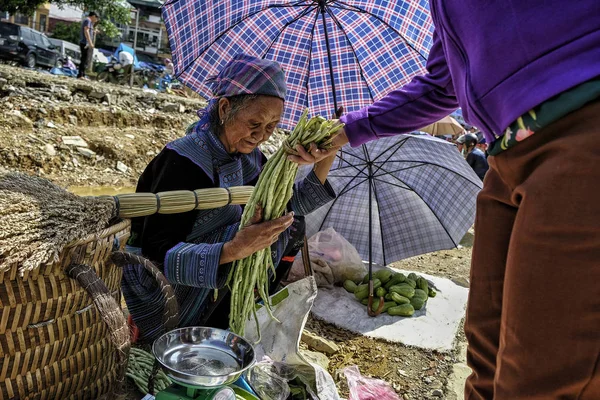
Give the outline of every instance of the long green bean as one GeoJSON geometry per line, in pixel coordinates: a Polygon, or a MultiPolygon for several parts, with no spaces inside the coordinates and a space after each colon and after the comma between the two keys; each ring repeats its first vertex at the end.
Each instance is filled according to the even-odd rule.
{"type": "MultiPolygon", "coordinates": [[[[293,187],[298,168],[297,164],[287,159],[288,154],[297,154],[296,146],[300,143],[306,150],[314,142],[317,146],[327,148],[331,146],[332,139],[343,125],[337,121],[328,121],[324,118],[319,116],[308,118],[308,110],[305,110],[298,123],[280,149],[269,160],[263,168],[251,197],[244,210],[241,220],[240,229],[244,228],[252,219],[257,205],[261,204],[263,208],[263,220],[271,220],[280,217],[284,212],[286,206],[293,194],[293,187]]],[[[274,275],[275,270],[269,247],[241,260],[236,260],[227,278],[228,285],[231,290],[231,304],[229,320],[230,329],[240,335],[244,334],[246,322],[255,312],[255,289],[271,317],[275,319],[269,301],[269,269],[274,275]]]]}

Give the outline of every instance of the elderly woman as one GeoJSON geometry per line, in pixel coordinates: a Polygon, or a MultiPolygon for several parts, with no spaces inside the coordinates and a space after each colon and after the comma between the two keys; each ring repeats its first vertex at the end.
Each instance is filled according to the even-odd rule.
{"type": "MultiPolygon", "coordinates": [[[[251,225],[239,229],[243,207],[232,205],[210,210],[196,210],[186,213],[167,215],[158,214],[135,220],[132,227],[132,238],[129,244],[140,248],[143,255],[158,264],[174,288],[180,311],[180,326],[200,325],[226,328],[229,314],[228,297],[221,294],[215,303],[211,291],[223,288],[233,262],[271,245],[273,260],[277,268],[279,279],[288,268],[302,241],[304,229],[302,216],[332,200],[336,196],[326,180],[336,152],[317,149],[313,144],[310,153],[299,147],[300,156],[291,156],[292,161],[302,164],[315,163],[313,170],[303,181],[296,183],[293,196],[288,206],[290,213],[278,219],[261,223],[260,208],[251,225]]],[[[235,56],[211,82],[214,97],[205,110],[199,112],[200,120],[189,128],[186,136],[169,143],[149,164],[139,180],[137,192],[153,192],[247,185],[254,185],[266,160],[258,147],[272,135],[282,115],[286,90],[284,73],[277,63],[244,55],[235,56]]],[[[131,265],[124,270],[122,288],[128,308],[143,339],[152,340],[162,333],[163,301],[158,287],[141,266],[131,265]]]]}

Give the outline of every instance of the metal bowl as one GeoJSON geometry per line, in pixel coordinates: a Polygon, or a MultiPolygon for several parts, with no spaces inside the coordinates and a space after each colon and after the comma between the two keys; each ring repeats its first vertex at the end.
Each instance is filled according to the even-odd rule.
{"type": "Polygon", "coordinates": [[[255,358],[254,349],[244,338],[224,330],[206,327],[187,327],[171,331],[158,338],[154,343],[152,349],[155,356],[169,377],[175,381],[182,384],[207,388],[227,385],[234,382],[247,370],[255,364],[255,358]]]}

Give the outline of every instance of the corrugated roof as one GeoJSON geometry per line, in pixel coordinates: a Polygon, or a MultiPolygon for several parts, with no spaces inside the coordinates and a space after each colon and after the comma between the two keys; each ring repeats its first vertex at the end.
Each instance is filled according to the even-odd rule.
{"type": "Polygon", "coordinates": [[[129,3],[134,6],[144,6],[149,7],[158,8],[162,7],[163,3],[163,1],[159,0],[128,0],[129,3]]]}

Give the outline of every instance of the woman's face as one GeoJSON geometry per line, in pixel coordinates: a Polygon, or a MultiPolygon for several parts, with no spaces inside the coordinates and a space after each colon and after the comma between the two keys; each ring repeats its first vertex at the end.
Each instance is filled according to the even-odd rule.
{"type": "MultiPolygon", "coordinates": [[[[280,98],[269,96],[260,96],[250,102],[249,106],[239,111],[231,121],[226,123],[223,127],[224,132],[220,138],[229,153],[233,153],[237,152],[245,154],[249,154],[260,144],[266,141],[271,136],[278,124],[282,115],[284,106],[284,101],[280,98]]],[[[219,114],[223,119],[230,111],[230,105],[228,99],[222,98],[219,102],[219,114]]]]}

